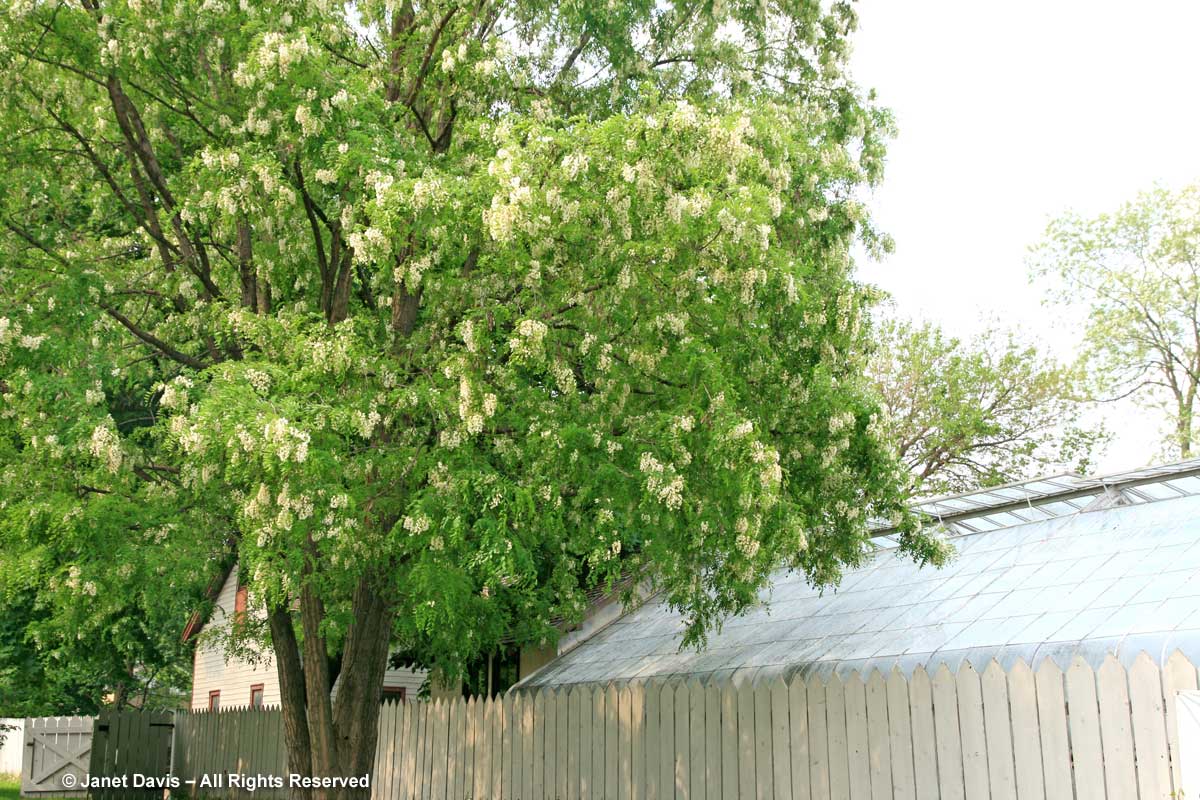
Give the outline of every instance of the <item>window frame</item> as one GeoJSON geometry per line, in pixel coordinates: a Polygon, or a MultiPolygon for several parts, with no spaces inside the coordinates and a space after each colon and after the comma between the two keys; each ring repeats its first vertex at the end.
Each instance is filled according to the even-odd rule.
{"type": "Polygon", "coordinates": [[[220,698],[221,694],[220,690],[210,690],[208,693],[208,703],[207,710],[212,711],[220,711],[220,698]]]}
{"type": "Polygon", "coordinates": [[[260,710],[265,707],[264,699],[265,695],[263,682],[250,685],[250,699],[249,708],[253,710],[260,710]],[[255,698],[257,694],[259,704],[255,705],[255,698]]]}

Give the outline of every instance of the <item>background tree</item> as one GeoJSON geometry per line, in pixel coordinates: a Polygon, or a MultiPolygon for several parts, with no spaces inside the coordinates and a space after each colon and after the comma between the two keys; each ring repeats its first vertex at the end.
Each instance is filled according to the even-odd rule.
{"type": "Polygon", "coordinates": [[[854,14],[846,3],[387,3],[50,0],[16,4],[0,20],[0,143],[0,373],[6,468],[5,558],[38,564],[47,584],[115,600],[121,592],[198,587],[234,550],[254,604],[263,608],[280,680],[290,769],[324,775],[361,774],[372,766],[380,689],[390,646],[450,672],[504,642],[553,638],[552,618],[580,616],[586,591],[626,571],[655,583],[688,620],[687,643],[754,602],[772,570],[785,562],[826,584],[866,551],[868,517],[891,518],[903,527],[902,547],[921,561],[943,555],[904,515],[905,474],[886,444],[875,398],[863,375],[869,295],[850,279],[848,251],[855,240],[876,241],[855,193],[879,177],[888,116],[864,100],[843,69],[854,14]],[[47,540],[55,557],[35,559],[47,540]]]}
{"type": "Polygon", "coordinates": [[[1032,267],[1036,276],[1048,279],[1045,286],[1053,302],[1087,315],[1083,346],[1094,394],[1100,399],[1112,400],[1130,396],[1165,415],[1169,428],[1166,444],[1170,457],[1191,458],[1196,435],[1195,412],[1200,369],[1200,186],[1192,185],[1176,191],[1160,187],[1143,194],[1114,213],[1088,218],[1069,213],[1049,225],[1044,241],[1033,251],[1032,267]]]}
{"type": "Polygon", "coordinates": [[[869,369],[887,412],[891,432],[900,458],[914,475],[916,492],[925,495],[952,493],[1027,478],[1057,469],[1069,468],[1085,473],[1089,470],[1092,451],[1104,438],[1103,431],[1081,429],[1079,422],[1083,406],[1078,400],[1079,376],[1002,331],[991,330],[967,342],[948,335],[934,325],[892,319],[878,326],[878,341],[869,369]]]}

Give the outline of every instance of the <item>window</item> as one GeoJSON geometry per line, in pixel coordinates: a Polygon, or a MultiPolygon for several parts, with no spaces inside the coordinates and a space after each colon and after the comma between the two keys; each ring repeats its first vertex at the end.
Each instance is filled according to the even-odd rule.
{"type": "Polygon", "coordinates": [[[210,691],[208,697],[208,710],[213,711],[218,711],[220,707],[220,691],[210,691]]]}
{"type": "Polygon", "coordinates": [[[255,684],[250,687],[250,707],[253,709],[259,709],[263,708],[264,686],[263,684],[255,684]]]}
{"type": "Polygon", "coordinates": [[[406,687],[383,687],[381,702],[387,702],[402,703],[406,702],[406,687]]]}

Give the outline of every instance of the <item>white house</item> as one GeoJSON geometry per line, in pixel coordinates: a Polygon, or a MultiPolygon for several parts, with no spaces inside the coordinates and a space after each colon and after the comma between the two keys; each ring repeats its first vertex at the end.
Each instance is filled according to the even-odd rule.
{"type": "MultiPolygon", "coordinates": [[[[201,639],[194,654],[191,708],[195,710],[216,710],[223,707],[277,705],[281,702],[278,675],[269,652],[255,663],[226,654],[218,639],[201,639]]],[[[224,578],[207,623],[194,617],[184,634],[185,638],[217,626],[227,629],[234,615],[246,612],[246,591],[239,588],[237,567],[235,565],[224,578]]],[[[391,696],[402,701],[415,696],[427,676],[425,671],[388,669],[384,679],[384,699],[391,696]]]]}

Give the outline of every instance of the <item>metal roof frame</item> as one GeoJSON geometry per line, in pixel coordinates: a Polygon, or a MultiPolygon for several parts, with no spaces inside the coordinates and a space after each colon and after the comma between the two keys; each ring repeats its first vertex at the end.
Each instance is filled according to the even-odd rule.
{"type": "MultiPolygon", "coordinates": [[[[911,508],[928,522],[942,525],[950,532],[958,535],[977,533],[1119,505],[1139,504],[1200,494],[1200,458],[1172,464],[1148,467],[1110,475],[1086,477],[1071,473],[1065,473],[1006,484],[963,493],[918,500],[911,508]],[[1144,490],[1152,485],[1167,490],[1166,496],[1158,496],[1144,490]]],[[[872,537],[887,538],[897,533],[894,526],[881,522],[873,527],[872,537]]]]}

